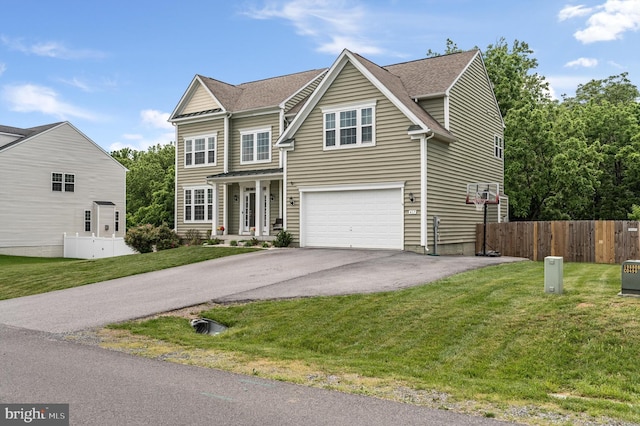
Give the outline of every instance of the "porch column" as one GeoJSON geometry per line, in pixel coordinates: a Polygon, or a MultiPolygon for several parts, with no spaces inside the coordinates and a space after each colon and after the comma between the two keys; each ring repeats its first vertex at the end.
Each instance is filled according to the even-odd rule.
{"type": "Polygon", "coordinates": [[[266,189],[264,196],[266,202],[263,207],[267,210],[264,211],[262,216],[265,223],[263,223],[263,228],[262,235],[270,235],[270,226],[271,220],[270,216],[271,206],[271,181],[266,181],[262,183],[266,189]],[[266,228],[266,231],[263,229],[266,228]]]}
{"type": "Polygon", "coordinates": [[[210,184],[212,188],[212,221],[211,238],[213,238],[217,235],[218,221],[218,211],[219,207],[218,196],[218,185],[214,183],[215,184],[210,184]]]}
{"type": "Polygon", "coordinates": [[[223,235],[227,235],[228,233],[229,225],[228,210],[229,212],[228,200],[229,190],[228,192],[229,184],[225,183],[223,186],[223,215],[222,224],[224,227],[223,235]]]}
{"type": "Polygon", "coordinates": [[[256,179],[255,185],[256,189],[255,198],[255,236],[261,236],[263,229],[263,219],[264,213],[263,196],[262,181],[256,179]]]}

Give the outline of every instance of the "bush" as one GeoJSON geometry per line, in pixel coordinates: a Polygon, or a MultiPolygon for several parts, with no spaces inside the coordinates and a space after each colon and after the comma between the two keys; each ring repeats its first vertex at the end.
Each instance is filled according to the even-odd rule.
{"type": "Polygon", "coordinates": [[[177,234],[171,229],[170,229],[166,223],[163,223],[162,225],[156,228],[157,235],[157,239],[155,244],[158,251],[168,249],[177,248],[180,244],[180,240],[177,234]]]}
{"type": "Polygon", "coordinates": [[[238,246],[238,244],[237,240],[231,240],[230,242],[230,246],[238,246]]]}
{"type": "Polygon", "coordinates": [[[184,238],[187,244],[192,245],[200,245],[202,240],[202,238],[199,230],[195,229],[190,229],[186,231],[185,236],[184,238]]]}
{"type": "Polygon", "coordinates": [[[205,241],[205,244],[210,245],[218,245],[222,243],[222,240],[218,238],[214,237],[205,241]]]}
{"type": "Polygon", "coordinates": [[[155,243],[157,234],[154,226],[150,224],[141,225],[128,229],[124,238],[126,244],[140,253],[148,253],[153,251],[153,247],[155,243]]]}
{"type": "Polygon", "coordinates": [[[158,227],[154,227],[152,224],[141,225],[128,229],[124,237],[125,243],[140,253],[148,253],[157,250],[162,250],[179,247],[179,238],[174,231],[170,229],[166,223],[158,227]]]}
{"type": "Polygon", "coordinates": [[[261,243],[260,242],[257,238],[254,237],[249,240],[245,242],[244,243],[245,246],[256,246],[261,243]]]}
{"type": "Polygon", "coordinates": [[[273,241],[273,245],[276,247],[288,247],[291,243],[293,241],[293,237],[292,236],[289,232],[285,230],[281,230],[277,235],[275,240],[273,241]]]}

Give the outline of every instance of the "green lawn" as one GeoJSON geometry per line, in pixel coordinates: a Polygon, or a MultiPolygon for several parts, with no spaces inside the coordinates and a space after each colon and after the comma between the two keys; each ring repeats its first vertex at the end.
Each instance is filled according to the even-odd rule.
{"type": "MultiPolygon", "coordinates": [[[[247,363],[262,360],[274,363],[307,366],[328,375],[373,378],[396,382],[415,390],[435,390],[448,393],[455,400],[473,400],[499,407],[512,406],[535,406],[559,412],[579,413],[640,422],[640,299],[620,297],[620,266],[568,263],[564,265],[564,295],[544,294],[543,263],[522,262],[491,267],[458,275],[429,285],[389,293],[262,302],[218,307],[199,314],[231,326],[226,333],[216,336],[197,335],[183,317],[166,317],[118,325],[113,327],[168,342],[188,352],[212,351],[239,355],[247,363]]],[[[364,386],[353,391],[373,394],[364,386]]],[[[258,369],[254,373],[279,378],[258,369]]]]}
{"type": "Polygon", "coordinates": [[[250,252],[258,249],[246,248],[186,246],[174,249],[151,253],[124,256],[92,260],[80,260],[6,256],[0,255],[0,300],[42,293],[62,289],[173,267],[231,255],[250,252]]]}

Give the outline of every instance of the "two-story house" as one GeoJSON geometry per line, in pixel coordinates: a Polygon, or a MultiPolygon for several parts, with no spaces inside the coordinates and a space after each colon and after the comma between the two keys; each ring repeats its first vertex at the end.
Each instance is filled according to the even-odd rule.
{"type": "Polygon", "coordinates": [[[86,237],[123,237],[126,230],[126,175],[127,169],[69,122],[59,122],[31,128],[0,126],[0,210],[0,254],[48,257],[62,257],[64,247],[63,234],[86,237]]]}
{"type": "MultiPolygon", "coordinates": [[[[391,65],[382,67],[345,49],[329,69],[310,71],[233,86],[197,74],[169,119],[176,127],[176,228],[183,235],[189,228],[209,232],[223,226],[228,235],[273,235],[281,225],[294,236],[295,244],[304,247],[348,247],[401,249],[427,253],[437,244],[439,253],[474,253],[475,223],[482,221],[482,213],[465,203],[468,182],[491,182],[503,188],[503,122],[480,54],[477,50],[391,65]],[[440,218],[437,239],[433,229],[434,217],[440,218]]],[[[490,215],[494,222],[507,213],[503,205],[491,208],[490,215]]]]}

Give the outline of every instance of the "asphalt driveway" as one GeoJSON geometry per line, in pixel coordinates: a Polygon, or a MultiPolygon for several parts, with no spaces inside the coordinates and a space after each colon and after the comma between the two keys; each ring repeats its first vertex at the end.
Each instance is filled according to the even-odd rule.
{"type": "Polygon", "coordinates": [[[416,286],[467,270],[502,263],[523,260],[519,258],[497,257],[426,256],[408,252],[373,250],[299,249],[263,250],[262,251],[219,259],[32,296],[0,301],[0,323],[35,330],[58,333],[71,332],[142,317],[211,301],[223,302],[308,296],[379,292],[416,286]]]}

